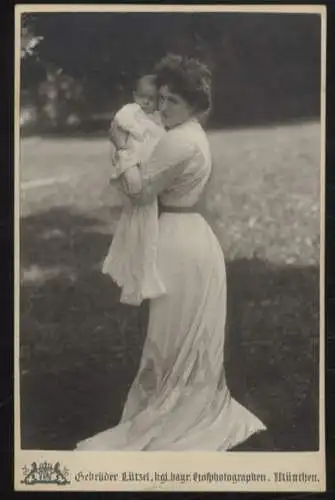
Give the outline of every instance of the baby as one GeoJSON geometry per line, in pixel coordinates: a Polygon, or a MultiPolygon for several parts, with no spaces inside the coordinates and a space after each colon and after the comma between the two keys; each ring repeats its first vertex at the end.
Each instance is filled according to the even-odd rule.
{"type": "MultiPolygon", "coordinates": [[[[138,306],[144,299],[157,297],[165,293],[165,288],[159,278],[155,262],[156,258],[156,242],[158,238],[158,209],[157,200],[150,204],[142,206],[136,206],[132,204],[129,198],[125,196],[123,207],[109,251],[103,266],[103,272],[110,275],[122,289],[121,302],[138,306]]],[[[165,132],[158,110],[158,91],[154,75],[145,75],[138,80],[134,93],[134,102],[125,105],[115,115],[110,127],[110,137],[112,149],[112,165],[111,184],[123,184],[129,194],[137,194],[141,189],[141,165],[147,161],[156,145],[165,132]]]]}
{"type": "Polygon", "coordinates": [[[154,75],[144,75],[138,81],[133,94],[134,98],[134,102],[123,106],[116,114],[112,120],[109,133],[112,147],[112,160],[113,170],[111,178],[112,183],[118,179],[127,184],[127,189],[131,194],[135,194],[140,190],[139,177],[136,165],[141,161],[145,161],[150,155],[154,147],[164,132],[164,128],[157,108],[158,102],[158,94],[154,75]]]}

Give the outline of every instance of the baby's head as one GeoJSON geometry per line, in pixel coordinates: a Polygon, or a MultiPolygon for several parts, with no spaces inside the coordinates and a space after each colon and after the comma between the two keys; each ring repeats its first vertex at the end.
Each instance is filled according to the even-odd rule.
{"type": "Polygon", "coordinates": [[[133,94],[134,96],[134,100],[142,109],[145,113],[150,114],[157,110],[158,102],[158,91],[156,81],[156,77],[153,75],[144,75],[137,80],[136,87],[133,94]]]}

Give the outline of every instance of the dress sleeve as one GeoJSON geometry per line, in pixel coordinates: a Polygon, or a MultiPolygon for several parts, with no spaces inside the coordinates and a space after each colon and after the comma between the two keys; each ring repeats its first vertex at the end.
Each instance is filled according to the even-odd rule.
{"type": "Polygon", "coordinates": [[[135,194],[125,193],[129,195],[135,204],[144,204],[151,203],[157,195],[169,187],[173,182],[175,178],[182,173],[185,167],[185,163],[195,154],[195,144],[179,130],[171,130],[164,135],[155,148],[149,160],[139,167],[141,178],[141,190],[135,194]]]}

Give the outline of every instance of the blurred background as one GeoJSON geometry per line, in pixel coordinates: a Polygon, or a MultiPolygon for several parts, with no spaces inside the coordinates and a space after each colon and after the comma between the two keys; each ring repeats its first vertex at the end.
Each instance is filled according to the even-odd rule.
{"type": "Polygon", "coordinates": [[[223,13],[205,14],[137,13],[39,13],[23,16],[21,39],[20,177],[21,181],[21,350],[20,354],[22,447],[28,449],[72,449],[77,441],[117,423],[130,385],[137,370],[146,329],[147,306],[140,310],[119,303],[119,291],[100,270],[112,238],[119,209],[108,184],[110,170],[107,131],[112,112],[130,99],[133,82],[139,72],[147,72],[167,51],[196,56],[206,61],[213,71],[213,111],[208,123],[208,135],[213,155],[214,171],[207,193],[206,215],[219,239],[226,257],[228,286],[228,312],[226,361],[228,382],[234,396],[264,421],[269,432],[241,446],[239,450],[282,451],[305,451],[318,449],[319,314],[320,162],[321,141],[320,130],[321,23],[319,15],[223,13]]]}
{"type": "Polygon", "coordinates": [[[163,13],[159,15],[152,13],[57,13],[23,16],[22,37],[26,46],[37,44],[31,56],[22,58],[22,122],[43,130],[50,128],[99,128],[117,107],[131,96],[132,85],[140,72],[150,72],[155,64],[167,51],[196,56],[207,62],[213,72],[215,106],[212,113],[210,125],[224,127],[316,118],[320,111],[320,19],[318,15],[280,14],[201,14],[163,13]],[[28,120],[29,108],[32,116],[28,120]]]}

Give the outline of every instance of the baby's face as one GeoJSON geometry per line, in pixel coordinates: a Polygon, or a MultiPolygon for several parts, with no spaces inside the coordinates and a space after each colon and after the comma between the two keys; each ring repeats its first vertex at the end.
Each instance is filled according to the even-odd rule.
{"type": "Polygon", "coordinates": [[[138,86],[134,93],[134,100],[142,109],[145,113],[149,114],[154,112],[157,108],[158,98],[158,94],[156,86],[150,83],[146,82],[139,82],[138,86]]]}

